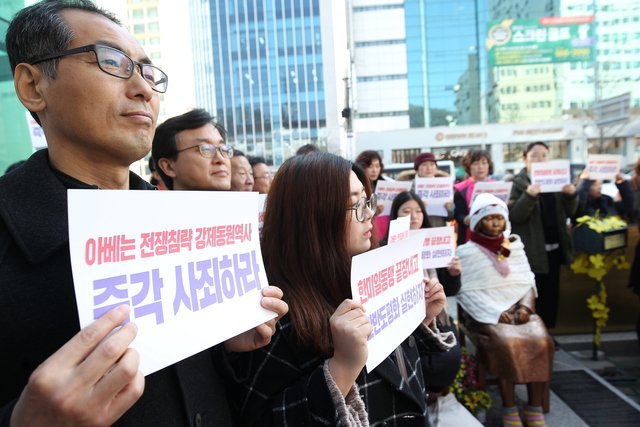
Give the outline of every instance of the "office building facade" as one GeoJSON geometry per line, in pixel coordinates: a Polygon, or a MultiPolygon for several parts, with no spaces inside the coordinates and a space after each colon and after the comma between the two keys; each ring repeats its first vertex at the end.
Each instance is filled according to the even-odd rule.
{"type": "MultiPolygon", "coordinates": [[[[494,141],[486,136],[494,134],[474,125],[551,122],[585,117],[585,129],[592,125],[590,109],[594,102],[630,92],[632,114],[640,113],[640,81],[636,67],[640,69],[640,33],[636,29],[640,16],[640,0],[596,0],[595,19],[584,32],[595,41],[593,57],[585,61],[533,63],[522,65],[490,66],[487,38],[489,24],[493,22],[529,20],[537,21],[544,17],[563,17],[574,18],[594,15],[594,2],[590,0],[353,0],[354,78],[357,101],[354,126],[357,131],[358,151],[371,148],[378,149],[381,138],[389,142],[389,150],[385,149],[385,163],[409,163],[417,151],[433,151],[458,163],[469,148],[483,147],[490,149],[499,162],[509,169],[519,166],[524,142],[509,141],[504,135],[494,141]],[[451,132],[440,130],[434,135],[446,135],[441,139],[435,139],[425,129],[429,127],[451,127],[451,132]],[[424,134],[424,144],[417,146],[418,134],[424,134]],[[410,144],[406,144],[407,130],[413,130],[410,144]]],[[[579,161],[594,151],[625,154],[625,161],[632,162],[638,149],[627,144],[637,144],[637,138],[627,135],[617,138],[613,128],[604,132],[610,143],[594,143],[591,131],[585,131],[584,136],[553,140],[553,153],[579,161]]],[[[545,139],[545,134],[532,134],[530,139],[545,139]]],[[[553,130],[569,125],[545,126],[553,130]]]]}
{"type": "Polygon", "coordinates": [[[259,1],[233,0],[223,1],[191,0],[191,6],[196,104],[212,112],[227,130],[229,143],[249,154],[265,157],[268,165],[279,165],[302,145],[312,143],[332,152],[346,152],[346,136],[341,115],[345,102],[345,82],[348,60],[344,1],[301,0],[273,0],[259,1]]]}

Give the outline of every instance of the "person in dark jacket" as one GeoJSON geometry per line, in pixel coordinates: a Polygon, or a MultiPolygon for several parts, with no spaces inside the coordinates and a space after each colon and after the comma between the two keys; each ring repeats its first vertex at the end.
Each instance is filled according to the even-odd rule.
{"type": "Polygon", "coordinates": [[[577,187],[579,202],[575,217],[578,218],[585,215],[594,216],[597,214],[601,217],[614,216],[625,216],[628,218],[633,217],[633,212],[635,200],[635,195],[631,184],[627,181],[618,173],[615,180],[615,184],[620,194],[621,200],[616,201],[611,197],[602,193],[602,188],[603,182],[600,180],[591,180],[586,169],[580,174],[580,180],[577,187]]]}
{"type": "Polygon", "coordinates": [[[567,218],[571,218],[575,213],[578,205],[578,199],[575,186],[571,184],[565,185],[560,193],[540,193],[540,185],[532,185],[529,173],[532,163],[549,161],[549,149],[544,142],[532,142],[525,147],[523,156],[526,166],[514,177],[512,189],[508,200],[509,216],[513,233],[521,237],[531,269],[535,276],[538,295],[535,309],[549,329],[555,327],[558,309],[560,269],[561,264],[571,264],[574,255],[573,244],[567,225],[567,218]]]}
{"type": "MultiPolygon", "coordinates": [[[[251,350],[269,341],[275,327],[275,320],[201,353],[145,377],[138,371],[139,355],[133,348],[128,348],[138,332],[132,321],[117,329],[130,314],[127,306],[116,307],[80,331],[70,259],[67,205],[67,189],[154,190],[152,186],[128,170],[130,165],[149,153],[159,110],[159,94],[166,90],[167,75],[153,66],[136,39],[121,26],[115,17],[86,0],[40,2],[18,12],[8,27],[6,41],[17,97],[43,127],[49,148],[34,153],[20,168],[0,178],[0,322],[0,426],[188,426],[195,425],[228,426],[233,425],[220,375],[233,373],[226,362],[225,351],[251,350]]],[[[287,310],[280,291],[269,287],[262,304],[283,315],[287,310]]]]}

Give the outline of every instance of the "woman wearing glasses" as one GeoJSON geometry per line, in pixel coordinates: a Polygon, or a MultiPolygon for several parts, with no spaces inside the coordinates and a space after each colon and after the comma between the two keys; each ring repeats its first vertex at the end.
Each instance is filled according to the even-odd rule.
{"type": "Polygon", "coordinates": [[[575,186],[569,183],[563,187],[562,192],[552,193],[540,193],[540,185],[531,185],[530,172],[532,163],[549,161],[549,148],[544,142],[532,142],[525,147],[523,156],[526,166],[515,176],[510,196],[508,201],[509,213],[513,233],[521,237],[529,263],[534,274],[538,293],[537,312],[549,328],[555,328],[559,298],[560,264],[571,264],[573,257],[573,245],[569,231],[566,225],[567,219],[574,215],[578,206],[578,199],[575,186]]]}
{"type": "Polygon", "coordinates": [[[251,369],[244,383],[231,385],[230,401],[235,403],[240,425],[323,425],[357,426],[385,422],[396,425],[428,425],[421,357],[431,351],[443,351],[452,346],[453,336],[439,334],[432,321],[442,308],[445,298],[441,285],[425,285],[427,316],[422,325],[372,372],[363,369],[368,356],[367,341],[372,328],[361,304],[351,300],[350,283],[351,258],[370,249],[375,238],[372,232],[372,218],[376,203],[368,181],[361,167],[332,154],[318,153],[290,158],[281,166],[274,179],[267,199],[262,244],[266,271],[270,282],[281,286],[291,311],[280,320],[271,343],[262,350],[237,356],[236,363],[241,367],[249,356],[251,369]],[[306,185],[310,182],[324,182],[326,185],[306,185]]]}

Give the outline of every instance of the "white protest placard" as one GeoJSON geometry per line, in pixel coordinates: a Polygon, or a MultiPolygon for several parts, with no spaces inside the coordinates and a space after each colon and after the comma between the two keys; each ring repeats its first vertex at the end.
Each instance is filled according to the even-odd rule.
{"type": "Polygon", "coordinates": [[[33,148],[36,150],[47,148],[47,142],[42,127],[38,124],[29,111],[25,111],[26,118],[29,131],[30,138],[33,148]]]}
{"type": "Polygon", "coordinates": [[[591,180],[615,180],[617,175],[620,170],[620,165],[623,157],[622,155],[608,154],[600,154],[596,155],[589,155],[587,162],[587,171],[591,180]]]}
{"type": "Polygon", "coordinates": [[[388,244],[396,243],[410,236],[409,235],[411,216],[405,216],[403,217],[398,217],[397,219],[390,221],[388,235],[388,244]]]}
{"type": "Polygon", "coordinates": [[[429,215],[446,217],[448,214],[447,210],[444,206],[445,203],[452,201],[453,193],[453,178],[449,177],[443,177],[425,178],[415,177],[415,184],[416,194],[422,199],[426,206],[427,214],[429,215]]]}
{"type": "Polygon", "coordinates": [[[565,185],[571,183],[570,178],[570,164],[569,160],[554,160],[546,162],[536,162],[532,163],[530,173],[532,185],[541,185],[541,193],[554,192],[560,192],[565,185]]]}
{"type": "Polygon", "coordinates": [[[353,300],[363,303],[373,328],[373,332],[368,341],[368,350],[367,371],[370,372],[380,363],[419,326],[426,316],[424,293],[423,273],[420,255],[424,236],[420,234],[395,243],[352,257],[351,284],[353,300]]]}
{"type": "Polygon", "coordinates": [[[455,241],[454,234],[456,229],[452,226],[444,226],[410,231],[410,236],[420,234],[424,236],[422,251],[422,261],[424,269],[446,267],[455,255],[455,241]]]}
{"type": "Polygon", "coordinates": [[[476,182],[474,186],[474,190],[472,194],[471,202],[472,204],[476,196],[480,194],[486,193],[491,194],[502,200],[503,202],[507,203],[513,184],[513,182],[508,182],[498,181],[496,182],[476,182]]]}
{"type": "Polygon", "coordinates": [[[267,194],[259,194],[258,199],[258,223],[259,235],[261,235],[264,224],[264,216],[266,204],[266,200],[267,194]]]}
{"type": "Polygon", "coordinates": [[[123,304],[131,307],[130,321],[135,321],[139,332],[131,345],[140,353],[140,370],[147,375],[204,350],[273,318],[276,314],[261,307],[261,288],[268,285],[261,254],[258,235],[258,194],[249,192],[122,191],[118,190],[68,190],[70,253],[80,326],[84,327],[113,307],[123,304]],[[162,212],[151,216],[150,212],[162,212]]]}
{"type": "Polygon", "coordinates": [[[375,192],[377,199],[378,205],[383,205],[384,209],[380,216],[390,215],[391,207],[393,201],[398,194],[403,191],[409,191],[412,185],[411,181],[383,181],[379,180],[375,192]]]}

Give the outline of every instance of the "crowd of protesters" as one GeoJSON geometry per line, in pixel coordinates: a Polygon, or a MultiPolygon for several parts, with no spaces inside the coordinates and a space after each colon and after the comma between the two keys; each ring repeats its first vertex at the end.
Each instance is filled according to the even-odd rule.
{"type": "MultiPolygon", "coordinates": [[[[478,336],[497,329],[477,327],[482,322],[536,328],[538,341],[528,346],[513,346],[516,332],[502,334],[504,366],[514,369],[500,373],[504,425],[522,425],[513,398],[513,382],[530,382],[530,400],[523,417],[531,425],[544,426],[540,384],[549,380],[549,357],[519,358],[519,352],[549,356],[546,327],[554,328],[558,301],[560,265],[571,262],[573,254],[566,220],[577,215],[634,215],[639,182],[616,178],[621,201],[600,193],[601,184],[583,173],[577,188],[569,183],[558,193],[542,193],[529,177],[532,163],[549,160],[549,149],[542,141],[528,145],[522,157],[526,165],[517,175],[507,204],[482,196],[480,204],[471,199],[476,182],[492,181],[493,164],[487,150],[469,150],[462,163],[469,178],[455,185],[454,197],[443,205],[445,216],[428,215],[423,202],[412,189],[397,196],[386,219],[374,194],[380,182],[387,180],[380,154],[366,150],[352,162],[308,144],[280,166],[275,176],[264,158],[248,156],[228,144],[225,128],[205,111],[197,108],[158,125],[159,95],[167,90],[167,74],[153,65],[138,42],[113,15],[87,0],[46,0],[21,10],[8,26],[6,43],[17,96],[44,130],[49,145],[0,177],[0,299],[3,327],[0,337],[0,426],[135,425],[174,426],[330,425],[345,426],[392,425],[430,425],[429,407],[446,394],[461,364],[457,330],[446,306],[446,296],[461,295],[470,318],[465,325],[478,336]],[[275,319],[145,377],[138,371],[139,354],[129,346],[138,333],[135,324],[125,322],[131,310],[126,305],[115,308],[81,330],[74,295],[69,249],[67,195],[69,189],[220,191],[254,191],[267,195],[261,244],[269,286],[263,287],[261,305],[275,313],[275,319]],[[454,257],[447,267],[427,271],[423,283],[426,316],[418,327],[373,371],[364,369],[372,327],[363,305],[350,298],[351,258],[388,243],[388,221],[409,215],[412,229],[441,227],[456,219],[461,258],[454,257]],[[150,153],[151,185],[129,171],[129,165],[150,153]],[[508,290],[498,305],[483,287],[490,282],[508,290]],[[480,264],[492,278],[480,281],[469,273],[480,264]],[[515,239],[505,239],[503,233],[510,222],[515,239]],[[488,321],[482,306],[495,315],[488,321]]],[[[434,154],[422,153],[414,161],[415,178],[441,177],[434,154]]],[[[480,352],[489,345],[478,338],[480,352]]]]}

